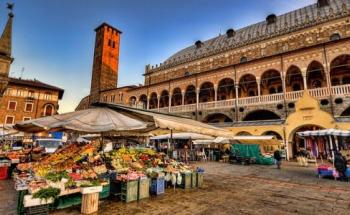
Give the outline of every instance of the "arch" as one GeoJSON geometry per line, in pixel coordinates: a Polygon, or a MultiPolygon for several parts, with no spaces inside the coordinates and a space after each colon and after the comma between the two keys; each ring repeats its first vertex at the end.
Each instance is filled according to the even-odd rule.
{"type": "Polygon", "coordinates": [[[286,92],[304,90],[304,86],[302,73],[299,67],[293,65],[288,68],[285,79],[286,83],[286,92]]]}
{"type": "Polygon", "coordinates": [[[330,65],[330,74],[332,86],[350,84],[350,75],[349,77],[350,71],[350,55],[341,55],[332,60],[332,61],[330,65]]]}
{"type": "Polygon", "coordinates": [[[182,94],[181,89],[177,87],[178,88],[175,88],[173,89],[172,98],[171,106],[177,106],[182,105],[182,94]]]}
{"type": "Polygon", "coordinates": [[[252,134],[246,131],[241,131],[237,133],[236,136],[252,136],[252,134]]]}
{"type": "Polygon", "coordinates": [[[262,74],[260,83],[261,85],[261,95],[272,94],[278,93],[282,93],[283,92],[282,87],[282,78],[280,72],[276,70],[272,69],[266,71],[262,74]]]}
{"type": "Polygon", "coordinates": [[[243,75],[239,80],[239,97],[241,98],[246,97],[257,96],[258,94],[258,90],[256,78],[254,75],[250,74],[245,74],[247,75],[243,75]]]}
{"type": "Polygon", "coordinates": [[[201,85],[199,95],[199,102],[201,103],[206,102],[210,102],[215,100],[215,93],[214,84],[210,82],[205,82],[201,85]]]}
{"type": "Polygon", "coordinates": [[[221,80],[220,80],[218,85],[217,94],[218,97],[217,100],[226,100],[235,98],[235,89],[234,80],[230,78],[225,78],[221,80]]]}
{"type": "Polygon", "coordinates": [[[230,117],[222,113],[215,113],[207,115],[205,119],[204,118],[203,122],[208,123],[232,123],[233,121],[230,117]]]}
{"type": "Polygon", "coordinates": [[[55,114],[55,108],[53,104],[49,103],[50,104],[46,104],[44,105],[43,116],[51,116],[55,114]]]}
{"type": "Polygon", "coordinates": [[[325,87],[327,86],[326,77],[323,66],[320,62],[316,61],[312,61],[309,65],[307,69],[307,75],[306,73],[307,79],[307,83],[308,89],[312,89],[325,87]]]}
{"type": "Polygon", "coordinates": [[[161,108],[170,106],[169,105],[169,92],[167,90],[163,90],[160,97],[159,102],[159,107],[161,108]]]}
{"type": "Polygon", "coordinates": [[[157,94],[156,92],[152,92],[150,97],[149,104],[149,109],[154,109],[158,108],[158,99],[157,94]]]}
{"type": "Polygon", "coordinates": [[[262,135],[276,136],[274,137],[278,140],[282,140],[283,139],[281,135],[275,131],[273,131],[269,130],[271,131],[266,131],[261,134],[262,135]]]}
{"type": "Polygon", "coordinates": [[[348,116],[346,117],[350,117],[350,106],[346,108],[340,115],[340,116],[344,117],[348,116]]]}
{"type": "Polygon", "coordinates": [[[143,95],[139,96],[139,102],[143,109],[146,109],[147,107],[147,99],[148,101],[147,96],[148,95],[142,94],[143,95]]]}
{"type": "Polygon", "coordinates": [[[185,105],[189,104],[193,104],[196,103],[196,89],[194,85],[189,85],[186,89],[185,93],[185,97],[184,99],[185,105]]]}
{"type": "Polygon", "coordinates": [[[128,101],[129,105],[133,106],[136,105],[137,100],[136,96],[133,96],[129,97],[128,101]]]}
{"type": "Polygon", "coordinates": [[[257,121],[268,120],[272,120],[281,119],[277,114],[271,111],[267,110],[255,110],[250,112],[244,117],[242,121],[257,121]]]}

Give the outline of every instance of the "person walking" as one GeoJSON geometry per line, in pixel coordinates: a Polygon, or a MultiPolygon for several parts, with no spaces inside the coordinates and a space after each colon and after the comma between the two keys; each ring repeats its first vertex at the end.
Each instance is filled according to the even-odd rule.
{"type": "Polygon", "coordinates": [[[277,169],[281,169],[282,159],[281,152],[278,150],[277,149],[274,153],[274,158],[276,161],[277,169]]]}

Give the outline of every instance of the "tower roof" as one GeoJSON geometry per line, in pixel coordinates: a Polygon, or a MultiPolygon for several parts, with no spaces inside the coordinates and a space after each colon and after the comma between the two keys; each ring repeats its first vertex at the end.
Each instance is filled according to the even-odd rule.
{"type": "Polygon", "coordinates": [[[116,31],[120,33],[123,33],[118,29],[105,22],[104,22],[96,28],[95,27],[95,31],[96,31],[101,28],[105,26],[109,27],[116,31]]]}
{"type": "Polygon", "coordinates": [[[9,13],[8,21],[7,22],[0,39],[0,55],[4,55],[10,57],[11,57],[12,41],[12,26],[13,14],[11,13],[9,13]]]}

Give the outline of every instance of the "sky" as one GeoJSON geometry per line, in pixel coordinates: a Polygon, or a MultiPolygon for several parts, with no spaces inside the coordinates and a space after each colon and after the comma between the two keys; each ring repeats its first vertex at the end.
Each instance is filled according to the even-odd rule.
{"type": "Polygon", "coordinates": [[[28,79],[37,79],[44,82],[65,89],[64,97],[60,103],[60,113],[73,111],[83,97],[89,94],[90,88],[95,34],[94,29],[104,21],[122,31],[120,50],[119,75],[118,86],[143,84],[144,80],[142,75],[147,64],[159,64],[178,51],[193,44],[197,40],[204,41],[226,32],[228,28],[238,29],[265,20],[266,16],[272,13],[279,15],[316,2],[315,0],[160,0],[8,0],[0,0],[0,27],[2,31],[7,19],[6,1],[15,3],[14,11],[12,55],[15,59],[11,66],[10,76],[28,79]]]}

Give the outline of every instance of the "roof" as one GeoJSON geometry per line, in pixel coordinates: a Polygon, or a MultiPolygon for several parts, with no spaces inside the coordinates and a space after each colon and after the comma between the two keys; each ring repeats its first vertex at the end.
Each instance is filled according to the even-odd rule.
{"type": "Polygon", "coordinates": [[[64,90],[58,87],[57,87],[47,84],[35,79],[34,80],[30,80],[26,79],[16,78],[10,77],[9,80],[9,84],[16,85],[26,86],[36,88],[46,89],[51,90],[58,91],[59,93],[59,99],[62,99],[64,92],[64,90]]]}
{"type": "Polygon", "coordinates": [[[159,68],[169,65],[171,66],[215,54],[262,40],[296,31],[308,27],[325,22],[331,19],[335,19],[347,15],[343,13],[345,9],[350,10],[350,0],[329,0],[329,6],[318,7],[316,3],[296,10],[276,17],[276,22],[272,24],[268,24],[266,20],[237,30],[236,29],[234,36],[229,37],[225,34],[216,37],[203,42],[199,49],[194,45],[188,47],[176,53],[167,59],[159,68]]]}
{"type": "Polygon", "coordinates": [[[107,26],[113,29],[114,30],[115,30],[120,33],[121,33],[123,32],[118,29],[105,22],[104,22],[96,28],[95,27],[95,31],[96,31],[101,28],[105,26],[107,26]]]}

